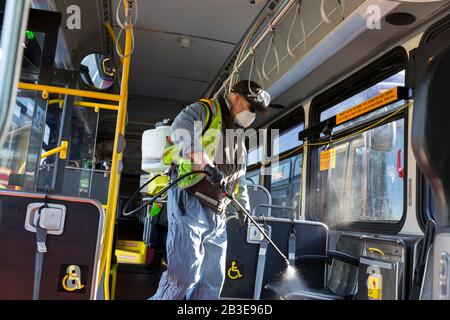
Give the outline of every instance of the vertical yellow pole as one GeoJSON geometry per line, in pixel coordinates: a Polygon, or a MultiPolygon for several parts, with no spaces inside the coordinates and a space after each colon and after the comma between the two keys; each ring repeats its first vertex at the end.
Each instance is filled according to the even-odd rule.
{"type": "MultiPolygon", "coordinates": [[[[104,288],[105,300],[110,300],[110,271],[113,252],[112,244],[113,242],[115,221],[119,191],[120,175],[119,168],[119,164],[122,159],[122,152],[119,153],[118,146],[120,135],[124,135],[125,131],[127,110],[128,94],[128,85],[131,59],[132,41],[132,29],[128,28],[126,32],[125,57],[123,61],[123,70],[118,115],[116,126],[114,147],[108,196],[108,201],[106,215],[106,225],[102,256],[100,266],[100,270],[104,271],[104,288]]],[[[124,1],[126,6],[126,1],[124,1]]]]}

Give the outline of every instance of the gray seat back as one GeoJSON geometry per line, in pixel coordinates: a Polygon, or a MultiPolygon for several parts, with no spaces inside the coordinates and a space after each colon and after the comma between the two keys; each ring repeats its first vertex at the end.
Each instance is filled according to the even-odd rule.
{"type": "Polygon", "coordinates": [[[247,187],[250,203],[250,207],[252,215],[260,216],[262,215],[267,216],[271,216],[270,208],[262,210],[256,209],[263,205],[272,205],[272,200],[271,196],[269,192],[266,188],[259,185],[249,184],[248,183],[247,187]]]}
{"type": "MultiPolygon", "coordinates": [[[[356,293],[358,280],[358,268],[347,263],[334,259],[331,266],[330,275],[327,287],[332,292],[337,295],[345,297],[352,296],[356,293]]],[[[341,234],[338,239],[336,245],[336,251],[348,254],[357,258],[360,257],[362,250],[362,242],[359,237],[345,234],[341,234]]]]}
{"type": "Polygon", "coordinates": [[[39,295],[39,299],[46,300],[86,300],[100,298],[97,294],[97,284],[100,271],[99,264],[105,221],[105,213],[100,204],[94,200],[54,195],[46,196],[42,194],[8,191],[0,191],[0,281],[5,288],[14,288],[14,290],[0,290],[0,300],[27,300],[33,298],[33,285],[35,281],[36,233],[32,230],[34,217],[44,202],[51,208],[59,208],[64,211],[65,218],[59,223],[64,227],[61,234],[48,234],[46,241],[47,252],[43,258],[39,295]]]}

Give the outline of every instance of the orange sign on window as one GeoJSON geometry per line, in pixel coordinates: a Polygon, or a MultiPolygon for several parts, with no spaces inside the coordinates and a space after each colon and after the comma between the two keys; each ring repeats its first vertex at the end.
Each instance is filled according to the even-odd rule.
{"type": "Polygon", "coordinates": [[[330,169],[330,168],[334,169],[336,166],[336,149],[334,148],[321,152],[320,157],[320,171],[325,171],[330,169]]]}
{"type": "Polygon", "coordinates": [[[386,91],[381,94],[374,97],[345,111],[340,113],[336,115],[336,124],[338,125],[349,120],[353,119],[382,106],[387,105],[396,101],[399,97],[398,91],[398,87],[394,88],[386,91]]]}

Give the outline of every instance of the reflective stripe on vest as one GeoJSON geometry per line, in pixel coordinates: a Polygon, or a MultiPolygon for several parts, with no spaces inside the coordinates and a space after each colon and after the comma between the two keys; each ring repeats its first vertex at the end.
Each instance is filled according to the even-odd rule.
{"type": "MultiPolygon", "coordinates": [[[[200,141],[204,151],[213,161],[216,156],[219,146],[222,129],[222,114],[220,105],[217,100],[201,99],[198,103],[205,107],[207,114],[205,120],[203,131],[200,141]]],[[[178,176],[181,176],[192,171],[191,159],[186,159],[180,156],[180,148],[174,145],[165,150],[163,158],[163,163],[167,165],[174,164],[178,165],[178,176]]],[[[179,182],[178,186],[183,189],[188,188],[200,182],[204,178],[204,174],[196,174],[188,177],[179,182]]]]}

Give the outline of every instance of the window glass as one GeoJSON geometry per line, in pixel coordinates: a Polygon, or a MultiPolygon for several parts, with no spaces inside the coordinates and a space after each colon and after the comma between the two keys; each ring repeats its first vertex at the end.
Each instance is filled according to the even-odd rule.
{"type": "MultiPolygon", "coordinates": [[[[404,181],[401,173],[404,167],[404,120],[400,119],[365,132],[334,144],[329,150],[333,155],[335,152],[335,162],[330,156],[330,162],[327,167],[322,163],[322,171],[319,164],[313,178],[317,187],[313,193],[314,201],[317,205],[321,220],[331,226],[348,224],[356,222],[379,222],[396,223],[402,219],[404,203],[404,181]]],[[[316,149],[318,162],[325,148],[316,149]]]]}
{"type": "Polygon", "coordinates": [[[13,112],[12,122],[4,144],[0,152],[0,189],[13,189],[35,191],[35,179],[38,164],[38,160],[41,149],[42,138],[45,126],[46,110],[46,102],[41,99],[38,93],[30,91],[18,91],[16,106],[13,112]]]}
{"type": "Polygon", "coordinates": [[[45,37],[45,33],[38,33],[27,29],[25,38],[23,60],[21,74],[21,78],[25,79],[34,80],[38,80],[40,70],[44,44],[45,37]]]}
{"type": "Polygon", "coordinates": [[[256,147],[248,151],[247,163],[247,167],[258,163],[262,161],[263,155],[263,147],[261,146],[257,147],[256,149],[256,147]]]}
{"type": "MultiPolygon", "coordinates": [[[[299,154],[283,160],[278,163],[274,164],[271,170],[271,180],[270,189],[272,197],[272,201],[273,205],[294,208],[298,216],[300,209],[301,187],[302,169],[303,155],[299,154]]],[[[292,212],[284,210],[277,212],[280,210],[272,210],[272,216],[276,216],[286,218],[292,218],[292,212]]]]}
{"type": "Polygon", "coordinates": [[[256,185],[260,185],[260,169],[256,169],[258,170],[252,170],[254,171],[247,172],[246,177],[249,183],[255,184],[256,185]]]}
{"type": "MultiPolygon", "coordinates": [[[[381,94],[385,91],[398,86],[405,86],[405,72],[404,70],[371,87],[332,107],[322,112],[320,116],[320,121],[324,121],[361,103],[381,94]]],[[[333,132],[335,133],[341,131],[346,128],[353,126],[362,122],[380,115],[388,111],[390,111],[404,104],[404,101],[401,101],[362,116],[343,124],[334,128],[333,132]]]]}
{"type": "MultiPolygon", "coordinates": [[[[312,176],[312,187],[308,196],[308,203],[314,203],[313,212],[319,219],[331,226],[342,225],[347,225],[357,222],[372,222],[397,223],[401,220],[404,209],[404,182],[405,144],[404,132],[405,128],[404,119],[399,119],[336,142],[329,146],[315,148],[316,162],[312,176]]],[[[372,98],[392,88],[405,85],[405,72],[404,70],[324,111],[320,115],[320,121],[328,119],[335,115],[372,98]]],[[[350,129],[367,121],[403,106],[405,102],[399,101],[373,112],[363,115],[335,128],[333,133],[350,129]]]]}
{"type": "Polygon", "coordinates": [[[304,141],[299,141],[298,136],[299,132],[304,131],[304,124],[300,122],[300,124],[283,132],[278,136],[274,137],[272,145],[273,155],[277,155],[284,152],[295,148],[300,146],[304,141]]]}

